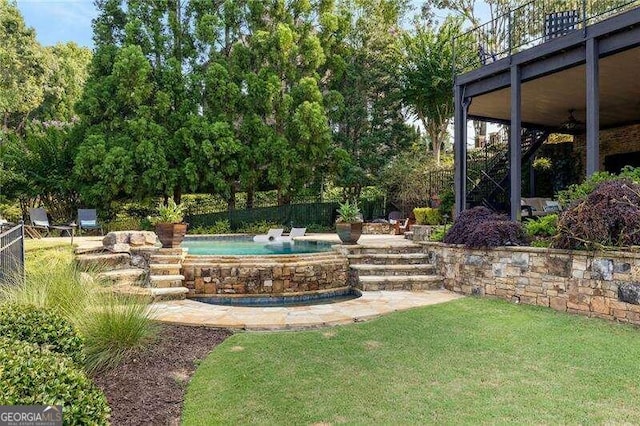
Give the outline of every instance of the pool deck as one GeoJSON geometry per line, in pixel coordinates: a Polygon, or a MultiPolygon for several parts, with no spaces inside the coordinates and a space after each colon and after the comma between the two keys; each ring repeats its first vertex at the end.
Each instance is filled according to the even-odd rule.
{"type": "MultiPolygon", "coordinates": [[[[362,297],[352,300],[329,304],[289,307],[236,307],[215,305],[189,300],[158,302],[151,305],[151,314],[154,319],[160,322],[192,326],[201,326],[258,331],[289,330],[309,329],[355,323],[370,320],[392,312],[447,302],[464,296],[444,290],[414,292],[406,291],[384,291],[362,292],[362,297]]],[[[396,247],[414,244],[402,236],[388,235],[362,235],[358,245],[381,247],[396,247]]],[[[335,232],[325,234],[309,234],[298,239],[339,244],[339,240],[335,232]]],[[[81,237],[75,239],[75,245],[87,249],[101,246],[101,237],[81,237]]]]}
{"type": "Polygon", "coordinates": [[[384,291],[362,292],[362,297],[347,301],[329,304],[289,307],[235,307],[214,305],[188,300],[161,302],[152,304],[152,316],[156,321],[182,325],[214,327],[257,331],[296,330],[349,324],[370,320],[392,312],[447,302],[465,297],[446,290],[416,292],[402,291],[384,291]]]}

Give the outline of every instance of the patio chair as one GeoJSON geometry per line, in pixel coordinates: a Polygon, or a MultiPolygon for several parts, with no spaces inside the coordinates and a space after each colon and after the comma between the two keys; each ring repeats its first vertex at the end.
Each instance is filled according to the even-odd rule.
{"type": "Polygon", "coordinates": [[[100,235],[104,235],[102,225],[98,222],[96,209],[78,209],[78,230],[81,235],[83,230],[100,230],[100,235]]]}
{"type": "Polygon", "coordinates": [[[28,234],[33,237],[39,238],[49,236],[52,230],[60,230],[61,235],[65,233],[70,236],[73,244],[74,230],[74,225],[50,225],[46,210],[42,208],[31,208],[29,211],[30,222],[28,234]]]}
{"type": "Polygon", "coordinates": [[[306,228],[292,228],[288,236],[282,236],[278,238],[280,241],[285,242],[294,242],[293,238],[300,237],[304,236],[306,232],[306,228]]]}
{"type": "Polygon", "coordinates": [[[280,238],[284,230],[282,228],[278,228],[276,229],[270,229],[266,235],[257,235],[253,237],[254,242],[260,242],[267,243],[271,241],[274,241],[280,238]]]}
{"type": "Polygon", "coordinates": [[[390,225],[391,224],[395,224],[402,220],[403,220],[403,216],[401,212],[399,211],[391,211],[388,217],[390,225]]]}

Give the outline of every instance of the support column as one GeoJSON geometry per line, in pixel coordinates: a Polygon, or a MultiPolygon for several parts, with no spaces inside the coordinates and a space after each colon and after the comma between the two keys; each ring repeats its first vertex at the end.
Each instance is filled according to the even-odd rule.
{"type": "Polygon", "coordinates": [[[455,206],[455,216],[457,217],[466,207],[466,190],[467,168],[467,113],[462,86],[456,85],[454,89],[455,103],[454,130],[454,160],[455,168],[454,172],[455,206]]]}
{"type": "Polygon", "coordinates": [[[600,126],[599,113],[599,44],[597,39],[589,38],[586,44],[586,104],[587,108],[586,115],[586,172],[588,178],[600,169],[599,149],[599,130],[600,126]]]}
{"type": "Polygon", "coordinates": [[[521,71],[518,65],[512,65],[511,70],[511,97],[510,101],[511,109],[510,142],[510,215],[511,221],[519,221],[521,217],[521,184],[522,180],[521,161],[521,71]]]}

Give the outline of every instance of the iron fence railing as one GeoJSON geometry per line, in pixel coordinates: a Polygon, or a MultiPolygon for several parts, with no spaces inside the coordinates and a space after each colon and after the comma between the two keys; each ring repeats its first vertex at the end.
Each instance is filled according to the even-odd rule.
{"type": "Polygon", "coordinates": [[[434,196],[441,196],[443,192],[449,190],[453,190],[454,176],[454,169],[443,169],[434,171],[428,173],[427,178],[428,192],[430,200],[434,196]]]}
{"type": "Polygon", "coordinates": [[[20,224],[0,233],[0,285],[4,285],[19,282],[24,278],[25,270],[24,224],[21,222],[20,224]]]}
{"type": "Polygon", "coordinates": [[[588,26],[640,6],[640,0],[531,0],[488,22],[472,29],[454,39],[455,68],[453,73],[458,74],[472,70],[575,31],[583,30],[588,26]]]}

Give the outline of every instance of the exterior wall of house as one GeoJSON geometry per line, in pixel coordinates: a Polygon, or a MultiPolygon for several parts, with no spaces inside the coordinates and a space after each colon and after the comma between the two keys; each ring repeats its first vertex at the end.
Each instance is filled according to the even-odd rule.
{"type": "MultiPolygon", "coordinates": [[[[605,158],[610,155],[621,154],[632,152],[640,151],[640,124],[637,124],[610,129],[600,131],[600,170],[605,170],[605,158]]],[[[575,145],[574,150],[576,157],[580,159],[580,177],[586,174],[585,170],[586,158],[586,135],[582,134],[575,137],[575,145]]]]}

